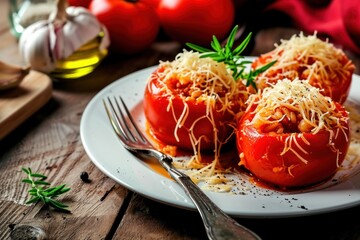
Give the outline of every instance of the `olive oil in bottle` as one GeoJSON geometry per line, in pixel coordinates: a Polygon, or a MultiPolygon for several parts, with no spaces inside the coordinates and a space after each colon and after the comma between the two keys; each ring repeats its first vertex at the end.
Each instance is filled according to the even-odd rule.
{"type": "MultiPolygon", "coordinates": [[[[76,79],[84,76],[94,71],[94,70],[108,54],[108,50],[106,47],[100,48],[101,44],[108,37],[104,31],[100,31],[98,35],[83,45],[69,56],[65,59],[56,59],[56,64],[55,69],[50,72],[46,72],[55,80],[59,80],[76,79]]],[[[66,0],[10,0],[10,10],[9,17],[11,29],[12,32],[15,37],[21,40],[21,36],[27,27],[40,21],[50,20],[49,16],[60,11],[66,12],[67,8],[77,8],[73,6],[68,6],[66,0]]]]}
{"type": "Polygon", "coordinates": [[[104,36],[104,32],[100,32],[98,36],[81,47],[66,59],[57,61],[55,70],[49,74],[56,79],[60,80],[73,79],[81,77],[86,75],[92,72],[108,54],[108,50],[106,48],[101,51],[99,47],[101,40],[104,36]]]}

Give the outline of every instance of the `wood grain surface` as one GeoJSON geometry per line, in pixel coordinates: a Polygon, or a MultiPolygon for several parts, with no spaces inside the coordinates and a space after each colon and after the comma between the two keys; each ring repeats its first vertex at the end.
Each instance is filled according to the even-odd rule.
{"type": "MultiPolygon", "coordinates": [[[[82,145],[80,135],[80,122],[84,109],[97,92],[110,83],[132,72],[158,64],[159,60],[172,60],[182,47],[179,43],[161,39],[144,52],[133,56],[109,55],[93,73],[82,78],[67,82],[52,81],[53,88],[50,99],[17,127],[0,140],[0,239],[62,239],[80,240],[119,239],[131,240],[144,239],[157,239],[184,240],[207,239],[199,213],[173,207],[154,201],[128,190],[105,175],[91,162],[82,145]],[[21,167],[31,167],[34,172],[39,172],[48,176],[48,181],[55,185],[65,183],[72,189],[58,199],[70,206],[71,213],[58,212],[46,207],[41,203],[26,205],[28,186],[20,181],[27,176],[21,171],[21,167]],[[80,177],[82,172],[88,173],[90,182],[83,181],[80,177]]],[[[235,219],[240,223],[254,231],[263,239],[360,239],[360,221],[357,220],[360,215],[360,206],[327,214],[303,217],[271,219],[267,218],[255,219],[235,219]]],[[[10,34],[7,18],[8,1],[0,1],[0,58],[16,64],[22,63],[18,53],[16,39],[10,34]]],[[[273,33],[269,30],[260,33],[253,52],[259,53],[265,51],[284,34],[289,33],[287,29],[276,29],[273,33]]],[[[358,58],[352,55],[357,64],[358,58]]]]}
{"type": "Polygon", "coordinates": [[[52,96],[52,82],[50,78],[46,75],[39,72],[34,71],[30,71],[28,75],[24,78],[18,87],[6,90],[0,92],[0,140],[4,137],[18,126],[35,112],[41,108],[52,96]]]}

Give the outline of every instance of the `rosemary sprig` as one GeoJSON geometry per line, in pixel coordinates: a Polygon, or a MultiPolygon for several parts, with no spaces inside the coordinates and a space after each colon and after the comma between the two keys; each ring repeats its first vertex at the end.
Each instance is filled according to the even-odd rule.
{"type": "Polygon", "coordinates": [[[211,44],[212,49],[205,48],[191,43],[186,43],[186,45],[192,49],[201,53],[201,58],[209,57],[218,62],[224,62],[232,72],[232,75],[235,80],[242,79],[246,79],[246,86],[252,86],[256,91],[257,89],[256,84],[254,80],[257,75],[265,71],[273,65],[276,61],[271,62],[259,68],[254,70],[250,69],[246,72],[247,65],[253,62],[248,60],[243,60],[245,57],[240,55],[246,48],[251,39],[252,33],[250,32],[246,38],[233,50],[233,46],[235,41],[235,36],[238,30],[238,24],[232,30],[224,47],[222,47],[215,35],[213,38],[211,44]]]}
{"type": "Polygon", "coordinates": [[[21,168],[27,174],[27,178],[22,180],[22,182],[30,184],[32,188],[28,192],[31,197],[25,204],[30,204],[36,202],[41,201],[45,204],[54,208],[61,211],[70,212],[67,208],[68,206],[54,199],[56,197],[70,190],[70,188],[66,188],[64,184],[54,187],[44,188],[39,185],[47,186],[51,184],[45,181],[47,176],[37,173],[32,172],[31,168],[21,168]]]}

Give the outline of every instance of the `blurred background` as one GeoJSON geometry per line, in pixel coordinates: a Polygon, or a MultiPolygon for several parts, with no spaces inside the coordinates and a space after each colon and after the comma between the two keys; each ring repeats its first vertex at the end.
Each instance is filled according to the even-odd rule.
{"type": "MultiPolygon", "coordinates": [[[[320,38],[328,41],[344,51],[351,60],[357,65],[359,64],[358,56],[360,55],[360,7],[356,1],[348,0],[121,0],[9,0],[8,21],[13,35],[16,39],[20,39],[22,31],[36,21],[48,19],[50,13],[55,12],[58,2],[65,2],[70,6],[76,8],[84,8],[97,18],[99,22],[105,26],[107,30],[106,34],[110,41],[108,52],[102,52],[100,56],[94,49],[95,55],[99,56],[98,65],[107,54],[109,59],[131,59],[141,55],[152,54],[156,52],[169,53],[169,57],[162,60],[172,59],[175,53],[186,47],[185,43],[189,42],[209,48],[212,36],[216,36],[219,41],[225,44],[227,37],[235,25],[239,26],[235,44],[239,44],[251,32],[253,37],[242,55],[250,55],[257,56],[274,49],[274,44],[279,43],[281,39],[288,39],[295,34],[302,32],[306,35],[316,34],[320,38]]],[[[360,73],[357,68],[354,73],[360,73]]],[[[82,32],[88,32],[87,28],[82,32]]]]}

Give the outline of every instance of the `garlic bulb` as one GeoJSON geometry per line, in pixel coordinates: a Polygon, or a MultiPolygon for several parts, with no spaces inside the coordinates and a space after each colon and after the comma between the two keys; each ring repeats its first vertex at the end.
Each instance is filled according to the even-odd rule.
{"type": "Polygon", "coordinates": [[[66,59],[82,46],[90,41],[99,35],[99,33],[103,33],[103,37],[102,37],[98,47],[100,51],[107,48],[110,44],[109,36],[105,27],[99,22],[95,16],[86,9],[82,7],[78,7],[68,6],[66,0],[58,0],[57,4],[57,8],[55,12],[51,13],[48,20],[41,20],[27,27],[22,34],[19,40],[19,50],[21,55],[26,63],[31,65],[32,69],[47,73],[49,73],[55,69],[57,61],[66,59]]]}
{"type": "Polygon", "coordinates": [[[13,88],[19,85],[24,78],[29,74],[30,68],[31,67],[21,67],[14,65],[9,64],[2,61],[0,61],[0,90],[3,90],[13,88]]]}

